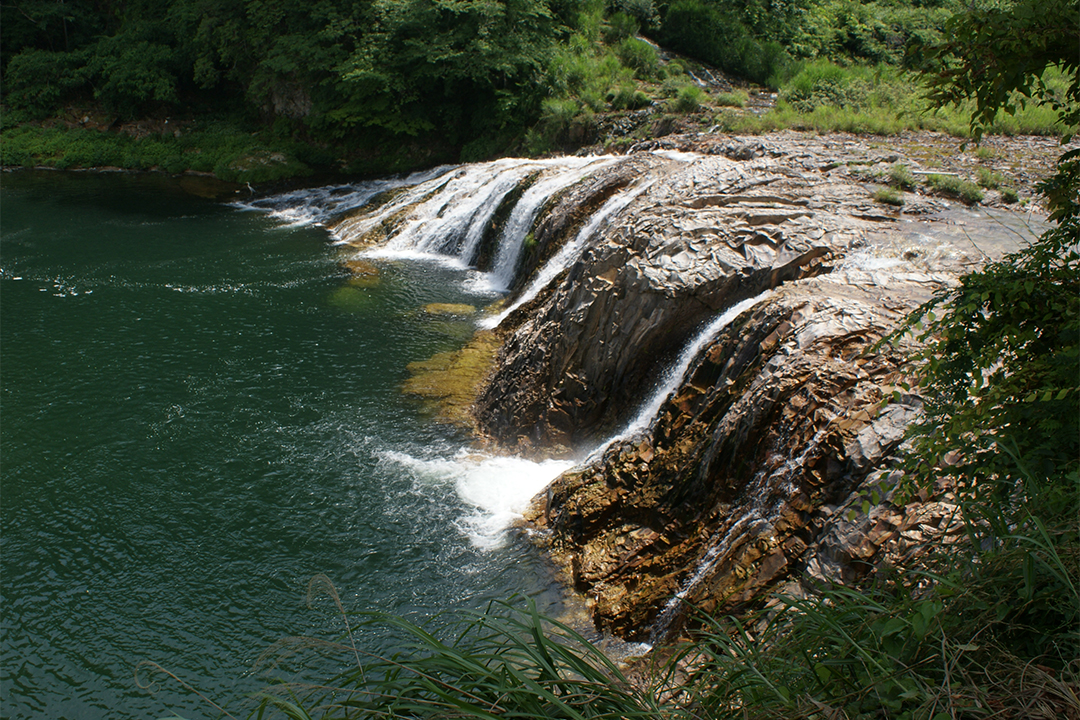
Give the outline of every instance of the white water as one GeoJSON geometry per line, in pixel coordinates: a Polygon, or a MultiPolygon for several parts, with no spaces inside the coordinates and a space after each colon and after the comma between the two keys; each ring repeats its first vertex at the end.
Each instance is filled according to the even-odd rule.
{"type": "Polygon", "coordinates": [[[576,262],[583,252],[588,242],[608,219],[622,210],[651,186],[651,181],[633,186],[611,197],[590,219],[580,230],[573,241],[567,243],[541,268],[527,288],[511,306],[496,316],[482,319],[478,324],[481,328],[490,329],[495,328],[509,315],[523,305],[533,299],[556,277],[566,268],[576,262]]]}
{"type": "Polygon", "coordinates": [[[378,195],[388,190],[418,185],[439,177],[452,170],[452,166],[441,166],[436,168],[399,177],[383,178],[355,183],[298,190],[250,200],[238,200],[229,205],[242,210],[264,212],[288,226],[323,224],[336,215],[365,205],[378,195]]]}
{"type": "Polygon", "coordinates": [[[492,271],[484,279],[485,288],[504,293],[512,283],[525,241],[541,208],[553,196],[589,174],[614,163],[618,158],[606,156],[580,158],[574,157],[562,158],[560,163],[549,176],[540,178],[524,192],[512,211],[502,232],[492,271]]]}
{"type": "MultiPolygon", "coordinates": [[[[392,237],[382,246],[363,252],[364,256],[433,259],[465,267],[472,261],[485,228],[502,200],[530,174],[541,174],[520,197],[508,217],[497,247],[492,273],[472,275],[469,290],[503,291],[510,285],[527,236],[545,204],[560,191],[620,159],[614,156],[557,158],[550,160],[507,160],[434,170],[405,177],[287,193],[237,206],[266,212],[285,222],[322,223],[346,211],[360,209],[383,191],[401,189],[400,194],[371,212],[341,223],[336,231],[338,243],[348,243],[392,219],[396,224],[392,237]]],[[[459,521],[475,547],[498,548],[508,526],[521,516],[533,497],[574,464],[568,461],[533,462],[522,458],[490,456],[463,449],[452,455],[423,458],[385,448],[379,458],[407,469],[418,483],[452,483],[458,495],[475,510],[459,521]]],[[[656,389],[627,426],[590,455],[586,463],[598,459],[609,446],[649,428],[666,399],[681,384],[693,361],[723,328],[767,296],[767,292],[734,305],[705,326],[662,377],[656,389]]],[[[607,200],[572,240],[545,265],[510,309],[483,324],[492,328],[517,307],[534,298],[552,279],[578,259],[600,228],[650,187],[650,181],[634,185],[607,200]]]]}
{"type": "Polygon", "coordinates": [[[769,524],[760,516],[759,509],[756,507],[751,509],[730,528],[718,542],[708,549],[699,561],[694,573],[682,586],[678,592],[664,606],[654,622],[650,638],[650,644],[662,643],[676,617],[681,610],[685,599],[713,574],[714,569],[726,556],[734,541],[741,539],[749,533],[769,528],[769,524]]]}
{"type": "Polygon", "coordinates": [[[758,295],[742,301],[732,306],[703,328],[683,351],[677,360],[662,376],[657,387],[626,427],[589,454],[584,464],[589,464],[600,459],[606,450],[614,444],[629,439],[650,428],[664,403],[678,387],[682,385],[692,363],[709,343],[725,328],[745,311],[755,306],[773,293],[770,289],[758,295]]]}
{"type": "Polygon", "coordinates": [[[534,496],[545,488],[561,473],[573,466],[573,462],[553,460],[536,462],[517,457],[487,455],[462,449],[450,458],[419,458],[399,451],[385,451],[380,453],[380,460],[396,464],[412,474],[415,481],[422,485],[453,483],[458,496],[474,508],[474,512],[460,519],[461,529],[467,533],[473,545],[482,549],[492,549],[501,546],[505,538],[505,531],[515,520],[520,519],[534,496]]]}

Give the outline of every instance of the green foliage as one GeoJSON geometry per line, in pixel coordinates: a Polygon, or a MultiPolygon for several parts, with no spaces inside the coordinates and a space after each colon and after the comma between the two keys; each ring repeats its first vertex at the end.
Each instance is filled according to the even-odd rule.
{"type": "Polygon", "coordinates": [[[905,164],[897,163],[890,169],[889,178],[890,183],[895,186],[907,190],[914,189],[919,183],[908,167],[905,164]]]}
{"type": "Polygon", "coordinates": [[[689,84],[681,87],[672,104],[672,108],[677,112],[685,113],[694,112],[700,109],[707,99],[707,94],[697,85],[689,84]]]}
{"type": "Polygon", "coordinates": [[[927,43],[941,39],[940,27],[959,5],[955,3],[856,2],[852,0],[833,0],[826,2],[812,4],[799,16],[788,45],[796,56],[827,58],[834,60],[849,58],[872,63],[883,62],[895,65],[910,64],[918,57],[906,51],[914,43],[927,43]]]}
{"type": "Polygon", "coordinates": [[[975,104],[971,117],[971,128],[977,139],[1002,111],[1010,116],[1030,102],[1051,107],[1059,115],[1063,130],[1071,133],[1080,122],[1080,56],[1076,51],[1080,35],[1080,13],[1076,0],[1016,0],[1011,2],[975,7],[965,13],[958,13],[947,22],[942,41],[921,48],[926,57],[924,78],[932,101],[941,104],[973,100],[975,104]],[[1047,85],[1046,72],[1055,67],[1068,78],[1067,88],[1056,90],[1047,85]]]}
{"type": "Polygon", "coordinates": [[[902,112],[906,101],[910,102],[911,94],[907,90],[907,82],[900,73],[885,65],[870,66],[860,65],[842,67],[829,61],[821,60],[804,64],[799,72],[785,85],[779,98],[800,112],[808,113],[819,107],[825,106],[845,109],[864,110],[875,107],[888,107],[902,112]]]}
{"type": "Polygon", "coordinates": [[[604,29],[603,33],[604,41],[610,45],[616,45],[626,40],[635,36],[639,30],[639,24],[638,20],[623,12],[616,12],[608,18],[607,25],[604,29]]]}
{"type": "Polygon", "coordinates": [[[1080,393],[1077,370],[1080,365],[1080,257],[1076,245],[1080,224],[1075,210],[1061,219],[1040,241],[962,278],[959,287],[944,290],[910,319],[924,324],[920,335],[929,345],[920,357],[920,379],[926,391],[926,421],[919,426],[913,471],[925,482],[942,477],[957,478],[963,492],[976,497],[1009,498],[1014,489],[1017,467],[1014,457],[1023,458],[1041,477],[1060,478],[1076,472],[1080,456],[1080,393]]]}
{"type": "Polygon", "coordinates": [[[745,107],[749,99],[745,91],[736,91],[727,93],[720,93],[713,99],[718,106],[727,107],[736,107],[741,108],[745,107]]]}
{"type": "Polygon", "coordinates": [[[623,65],[634,70],[636,75],[642,79],[648,79],[658,75],[660,64],[658,52],[651,44],[638,38],[631,37],[623,40],[616,48],[616,52],[623,65]]]}
{"type": "Polygon", "coordinates": [[[74,129],[19,127],[4,131],[0,145],[0,160],[5,165],[32,167],[41,166],[61,169],[109,166],[143,170],[158,169],[173,173],[189,171],[212,172],[223,180],[241,182],[262,182],[311,174],[312,169],[298,158],[312,153],[296,143],[262,140],[231,126],[209,124],[178,136],[168,135],[152,135],[139,139],[126,135],[79,128],[74,129]]]}
{"type": "Polygon", "coordinates": [[[126,118],[138,117],[157,106],[175,107],[179,102],[176,51],[168,45],[147,40],[136,40],[128,34],[101,39],[87,59],[84,72],[91,78],[95,87],[94,96],[110,112],[126,118]]]}
{"type": "Polygon", "coordinates": [[[927,175],[926,181],[929,186],[943,194],[955,197],[969,204],[976,204],[982,201],[983,195],[978,185],[957,176],[937,174],[927,175]]]}
{"type": "Polygon", "coordinates": [[[80,55],[74,53],[29,49],[12,58],[7,67],[5,99],[14,107],[28,112],[32,117],[39,118],[45,117],[63,103],[72,99],[82,91],[87,81],[83,60],[80,55]]]}
{"type": "Polygon", "coordinates": [[[873,193],[874,200],[881,203],[897,206],[903,206],[905,202],[901,194],[891,188],[880,188],[873,193]]]}
{"type": "Polygon", "coordinates": [[[733,12],[698,0],[680,0],[668,7],[660,32],[661,41],[668,47],[719,67],[724,70],[760,83],[777,86],[790,67],[791,61],[783,46],[775,42],[762,42],[754,38],[733,12]]]}
{"type": "Polygon", "coordinates": [[[998,189],[1004,181],[1004,177],[1000,174],[996,173],[985,167],[977,167],[977,171],[978,186],[988,189],[998,189]]]}
{"type": "MultiPolygon", "coordinates": [[[[286,683],[265,693],[257,717],[274,708],[291,718],[323,717],[466,718],[612,718],[661,718],[661,704],[653,693],[632,684],[603,652],[566,624],[540,616],[531,600],[514,603],[495,603],[485,613],[467,613],[435,620],[441,627],[429,631],[398,617],[375,613],[361,614],[357,629],[380,627],[397,631],[400,650],[387,657],[368,656],[351,648],[358,664],[327,683],[310,690],[286,683]]],[[[299,639],[301,647],[311,642],[299,639]]],[[[337,646],[348,651],[350,644],[337,646]]]]}

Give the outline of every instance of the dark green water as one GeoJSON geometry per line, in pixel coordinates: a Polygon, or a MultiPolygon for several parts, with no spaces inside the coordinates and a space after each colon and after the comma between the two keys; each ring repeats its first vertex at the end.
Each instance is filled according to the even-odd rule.
{"type": "MultiPolygon", "coordinates": [[[[156,661],[242,717],[244,696],[267,682],[249,668],[266,645],[289,634],[333,637],[341,628],[326,602],[309,611],[302,598],[310,576],[323,572],[334,581],[348,610],[381,609],[421,619],[440,609],[483,606],[487,600],[521,592],[555,603],[547,563],[521,540],[512,537],[490,549],[476,546],[476,522],[493,518],[464,501],[536,469],[527,464],[471,465],[453,456],[465,440],[425,421],[417,403],[399,393],[405,364],[460,345],[472,330],[468,322],[428,318],[414,311],[429,302],[479,302],[459,289],[460,271],[427,264],[386,264],[377,288],[350,288],[324,233],[316,228],[282,228],[271,219],[186,195],[168,178],[12,173],[0,178],[0,383],[2,387],[0,534],[2,633],[2,715],[13,718],[100,718],[215,717],[213,710],[162,675],[156,696],[136,687],[132,668],[141,658],[156,661]]],[[[378,647],[379,636],[360,639],[378,647]]]]}

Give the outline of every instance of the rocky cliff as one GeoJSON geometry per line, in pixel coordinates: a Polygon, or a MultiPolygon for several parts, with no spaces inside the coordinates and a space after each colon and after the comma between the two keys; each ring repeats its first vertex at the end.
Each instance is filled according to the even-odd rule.
{"type": "MultiPolygon", "coordinates": [[[[954,141],[923,137],[920,143],[784,134],[762,138],[665,136],[624,156],[510,161],[440,170],[367,188],[362,210],[343,214],[331,225],[342,241],[378,253],[435,253],[475,267],[484,283],[505,293],[504,301],[479,322],[484,329],[465,350],[415,365],[407,388],[452,407],[441,416],[468,425],[493,447],[512,452],[573,457],[581,461],[537,498],[527,520],[566,568],[575,588],[587,597],[596,624],[621,636],[658,640],[678,630],[687,607],[730,610],[783,583],[791,593],[816,580],[852,581],[883,557],[915,552],[928,536],[953,532],[948,492],[897,508],[885,490],[893,456],[921,406],[918,398],[903,391],[910,344],[878,346],[906,314],[960,274],[1041,231],[1036,219],[1000,209],[1003,196],[990,192],[978,210],[919,188],[874,200],[890,177],[938,172],[970,174],[954,141]]],[[[1005,152],[1018,163],[1014,183],[1054,154],[1053,140],[1021,139],[1005,152]]]]}
{"type": "Polygon", "coordinates": [[[584,452],[631,425],[538,497],[528,518],[586,598],[597,625],[625,637],[658,640],[677,630],[687,607],[729,610],[790,579],[853,580],[883,555],[910,552],[931,534],[951,531],[948,496],[895,508],[882,483],[906,428],[920,412],[919,399],[901,390],[911,345],[874,347],[912,309],[987,256],[1013,248],[1020,236],[1004,214],[969,210],[941,198],[911,194],[902,211],[873,201],[867,178],[881,177],[904,158],[892,150],[803,138],[798,141],[724,140],[693,146],[701,155],[650,161],[644,190],[542,294],[513,313],[499,326],[506,339],[474,409],[479,429],[504,447],[516,450],[584,452]],[[653,416],[632,422],[657,383],[704,324],[738,301],[772,290],[704,343],[653,416]]]}

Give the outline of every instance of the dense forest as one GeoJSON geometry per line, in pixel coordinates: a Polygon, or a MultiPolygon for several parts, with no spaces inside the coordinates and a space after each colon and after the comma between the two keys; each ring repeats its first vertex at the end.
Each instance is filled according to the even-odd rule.
{"type": "MultiPolygon", "coordinates": [[[[811,121],[813,129],[894,130],[911,126],[962,132],[964,121],[928,118],[906,73],[927,63],[927,49],[941,40],[943,26],[962,4],[957,0],[771,0],[588,0],[391,0],[170,0],[161,3],[138,0],[14,0],[3,5],[3,94],[6,165],[159,167],[168,171],[209,170],[224,178],[256,181],[326,169],[377,172],[512,153],[538,154],[597,142],[597,115],[639,111],[684,113],[746,104],[746,88],[781,90],[773,125],[790,126],[824,106],[877,117],[876,121],[811,121]],[[147,118],[154,137],[140,144],[72,131],[116,129],[147,118]],[[701,63],[724,72],[737,92],[716,98],[703,91],[701,63]]],[[[1053,114],[1037,117],[1014,131],[1053,132],[1053,114]]],[[[730,129],[768,129],[730,113],[718,119],[730,129]]]]}

